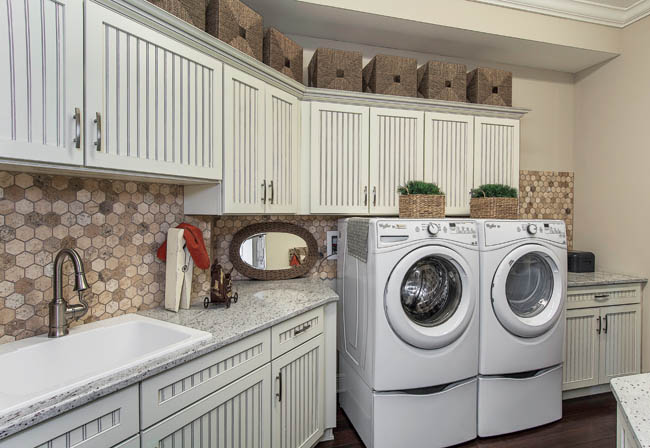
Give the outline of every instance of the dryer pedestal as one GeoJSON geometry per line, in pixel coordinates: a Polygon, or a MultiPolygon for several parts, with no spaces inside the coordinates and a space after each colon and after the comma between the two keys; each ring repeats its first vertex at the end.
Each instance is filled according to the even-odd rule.
{"type": "Polygon", "coordinates": [[[538,371],[535,375],[528,377],[518,377],[514,375],[502,376],[478,376],[478,437],[487,437],[510,433],[543,425],[558,420],[562,418],[562,364],[553,367],[538,371]]]}
{"type": "Polygon", "coordinates": [[[477,379],[474,377],[443,386],[404,391],[386,392],[376,392],[369,388],[359,375],[350,367],[344,357],[339,356],[339,367],[342,378],[342,389],[339,396],[340,405],[353,424],[367,448],[393,448],[397,447],[424,448],[446,447],[476,439],[477,397],[477,379]]]}

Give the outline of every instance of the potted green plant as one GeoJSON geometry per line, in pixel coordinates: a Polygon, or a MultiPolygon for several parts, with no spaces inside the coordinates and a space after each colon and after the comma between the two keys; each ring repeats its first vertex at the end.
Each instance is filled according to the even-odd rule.
{"type": "Polygon", "coordinates": [[[445,214],[445,195],[435,183],[411,180],[397,189],[400,194],[399,201],[399,214],[400,218],[444,218],[445,214]]]}
{"type": "Polygon", "coordinates": [[[475,218],[500,219],[517,219],[518,215],[518,204],[517,189],[503,184],[485,184],[471,190],[470,211],[470,217],[475,218]]]}

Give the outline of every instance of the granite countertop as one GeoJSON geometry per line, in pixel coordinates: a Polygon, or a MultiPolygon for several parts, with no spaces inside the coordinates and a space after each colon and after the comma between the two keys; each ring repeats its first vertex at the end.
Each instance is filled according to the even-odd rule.
{"type": "Polygon", "coordinates": [[[600,286],[631,283],[647,283],[648,279],[638,276],[631,276],[629,275],[596,271],[598,272],[584,273],[568,273],[567,284],[568,288],[577,287],[600,286]]]}
{"type": "Polygon", "coordinates": [[[202,302],[194,304],[190,309],[174,313],[161,308],[143,311],[140,315],[209,332],[212,337],[159,357],[145,361],[139,365],[94,381],[89,382],[47,399],[12,411],[3,415],[0,410],[0,440],[48,419],[122,389],[169,369],[206,354],[300,314],[328,303],[338,301],[338,295],[322,281],[317,279],[295,279],[282,281],[246,281],[234,282],[234,289],[239,295],[239,300],[229,308],[212,306],[208,309],[204,308],[202,302]]]}
{"type": "Polygon", "coordinates": [[[611,380],[611,388],[624,414],[632,429],[634,437],[639,445],[644,448],[650,448],[650,373],[615,378],[611,380]]]}

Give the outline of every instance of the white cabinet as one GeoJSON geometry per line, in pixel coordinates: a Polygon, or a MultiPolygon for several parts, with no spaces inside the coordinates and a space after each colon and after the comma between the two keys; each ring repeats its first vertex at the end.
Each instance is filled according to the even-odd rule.
{"type": "Polygon", "coordinates": [[[270,409],[271,390],[270,386],[271,365],[266,365],[210,395],[142,433],[141,447],[146,448],[224,448],[228,447],[249,448],[265,448],[271,446],[271,430],[270,409]]]}
{"type": "Polygon", "coordinates": [[[519,120],[515,119],[484,117],[474,117],[474,185],[491,184],[495,183],[508,185],[519,189],[519,120]]]}
{"type": "Polygon", "coordinates": [[[636,284],[595,287],[577,289],[569,289],[567,302],[565,344],[564,350],[563,391],[606,384],[614,377],[639,373],[641,366],[641,286],[636,284]]]}
{"type": "Polygon", "coordinates": [[[90,0],[86,4],[85,48],[86,132],[86,166],[97,168],[215,180],[221,179],[222,69],[221,62],[145,25],[90,0]]]}
{"type": "Polygon", "coordinates": [[[370,190],[369,211],[371,215],[396,215],[399,211],[399,200],[398,187],[410,180],[423,180],[423,166],[424,152],[423,148],[424,128],[424,112],[382,108],[370,108],[370,114],[369,188],[370,190]]]}
{"type": "Polygon", "coordinates": [[[324,340],[321,334],[278,358],[272,361],[272,373],[274,380],[274,392],[272,418],[273,448],[308,448],[313,446],[324,433],[324,340]]]}
{"type": "Polygon", "coordinates": [[[437,183],[446,195],[446,214],[453,215],[469,214],[470,191],[474,184],[474,117],[465,115],[433,112],[428,112],[425,116],[425,144],[424,151],[425,181],[437,183]]]}
{"type": "Polygon", "coordinates": [[[311,198],[310,209],[311,213],[351,214],[368,214],[369,201],[368,181],[369,147],[369,107],[313,102],[311,106],[311,123],[310,136],[311,140],[310,151],[311,168],[310,185],[311,198]]]}
{"type": "Polygon", "coordinates": [[[3,32],[0,41],[0,158],[57,164],[83,165],[82,134],[81,130],[83,101],[83,4],[82,0],[44,0],[40,1],[0,1],[0,20],[3,32]]]}

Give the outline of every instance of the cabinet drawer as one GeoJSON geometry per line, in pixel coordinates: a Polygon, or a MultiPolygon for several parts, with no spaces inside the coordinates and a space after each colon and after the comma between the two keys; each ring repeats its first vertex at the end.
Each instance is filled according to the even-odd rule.
{"type": "Polygon", "coordinates": [[[567,309],[572,309],[604,306],[641,303],[641,286],[638,282],[630,284],[623,284],[607,286],[603,286],[579,288],[569,288],[567,294],[567,309]]]}
{"type": "Polygon", "coordinates": [[[52,447],[71,448],[101,448],[112,447],[137,434],[139,430],[138,419],[138,385],[133,385],[119,392],[110,395],[51,419],[19,433],[0,442],[0,448],[23,448],[27,447],[48,448],[52,447]]]}
{"type": "Polygon", "coordinates": [[[302,314],[272,327],[272,356],[275,358],[298,346],[304,342],[323,332],[323,324],[324,316],[322,307],[316,309],[302,314]]]}
{"type": "Polygon", "coordinates": [[[113,448],[140,448],[140,436],[138,435],[130,439],[121,443],[115,447],[113,448]]]}
{"type": "Polygon", "coordinates": [[[270,341],[270,330],[266,330],[229,345],[177,367],[155,376],[142,382],[141,390],[142,402],[141,416],[142,428],[146,428],[217,390],[266,363],[271,360],[270,341]]]}
{"type": "Polygon", "coordinates": [[[143,448],[183,448],[198,447],[221,448],[268,448],[270,444],[270,403],[271,395],[270,382],[271,366],[268,364],[199,401],[178,413],[143,432],[141,443],[143,448]]]}

